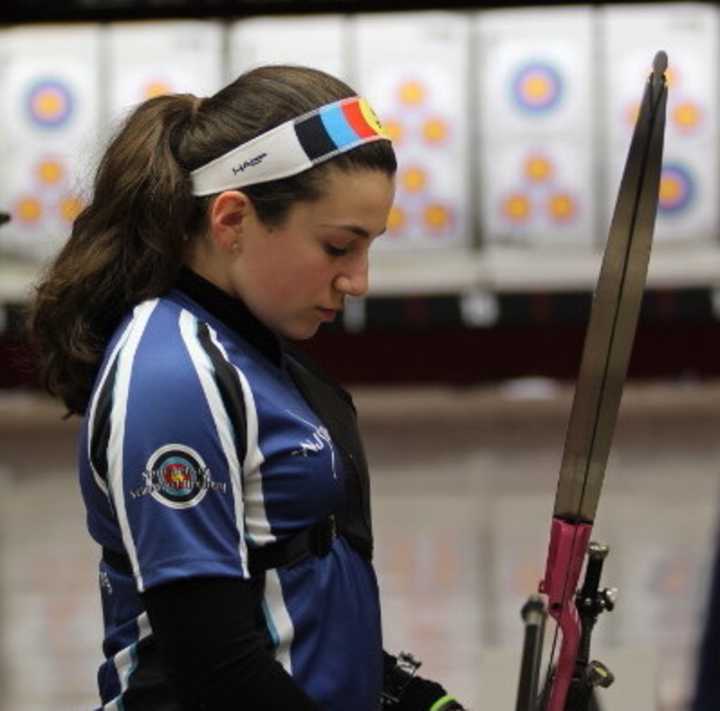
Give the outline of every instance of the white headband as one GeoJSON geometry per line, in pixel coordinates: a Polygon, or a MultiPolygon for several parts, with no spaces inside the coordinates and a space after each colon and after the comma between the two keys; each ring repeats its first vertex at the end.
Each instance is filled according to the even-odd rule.
{"type": "Polygon", "coordinates": [[[328,104],[282,124],[237,147],[191,172],[194,196],[206,196],[230,189],[284,178],[301,172],[364,143],[377,140],[390,140],[367,102],[358,96],[328,104]]]}

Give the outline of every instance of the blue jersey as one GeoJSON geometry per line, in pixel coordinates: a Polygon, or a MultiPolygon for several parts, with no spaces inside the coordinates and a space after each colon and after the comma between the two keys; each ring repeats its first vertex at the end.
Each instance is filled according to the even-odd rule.
{"type": "MultiPolygon", "coordinates": [[[[104,709],[175,708],[171,705],[150,705],[165,685],[151,626],[139,593],[157,585],[195,576],[222,576],[250,579],[248,556],[253,550],[290,537],[335,513],[348,492],[346,466],[325,425],[301,395],[285,367],[280,344],[244,311],[249,328],[261,331],[251,339],[178,289],[164,297],[139,304],[118,327],[108,346],[96,380],[79,443],[80,478],[91,536],[104,548],[126,553],[133,573],[100,563],[100,582],[105,628],[104,655],[97,679],[104,709]]],[[[290,567],[268,570],[257,583],[262,588],[257,625],[278,661],[322,708],[334,711],[377,711],[382,685],[382,648],[377,584],[371,564],[340,536],[325,557],[310,557],[290,567]]]]}

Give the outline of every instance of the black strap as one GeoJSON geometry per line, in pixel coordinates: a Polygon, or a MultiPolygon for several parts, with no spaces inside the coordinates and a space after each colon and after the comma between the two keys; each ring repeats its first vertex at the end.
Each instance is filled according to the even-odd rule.
{"type": "MultiPolygon", "coordinates": [[[[337,535],[335,518],[333,515],[311,527],[304,529],[294,536],[259,548],[248,548],[250,574],[254,576],[269,570],[295,564],[310,556],[323,557],[329,552],[337,535]]],[[[126,552],[118,552],[103,546],[102,551],[102,561],[114,569],[125,574],[132,574],[132,567],[126,552]]]]}
{"type": "Polygon", "coordinates": [[[310,556],[323,557],[328,553],[337,535],[335,517],[331,515],[323,521],[298,533],[293,537],[264,546],[248,550],[249,562],[249,570],[252,576],[268,570],[293,565],[310,556]]]}

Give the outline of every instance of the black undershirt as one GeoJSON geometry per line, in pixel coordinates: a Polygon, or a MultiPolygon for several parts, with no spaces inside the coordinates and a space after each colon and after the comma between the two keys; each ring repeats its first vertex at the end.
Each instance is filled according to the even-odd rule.
{"type": "Polygon", "coordinates": [[[248,709],[255,711],[320,711],[320,707],[310,699],[265,647],[255,625],[257,597],[250,580],[214,577],[182,580],[148,589],[142,596],[169,682],[184,711],[248,709]]]}

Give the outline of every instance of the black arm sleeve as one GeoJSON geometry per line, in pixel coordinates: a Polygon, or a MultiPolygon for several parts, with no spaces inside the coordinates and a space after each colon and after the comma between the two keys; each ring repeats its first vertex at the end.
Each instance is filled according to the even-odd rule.
{"type": "Polygon", "coordinates": [[[257,595],[250,582],[231,578],[193,578],[162,585],[145,591],[142,596],[170,683],[182,701],[183,709],[210,711],[251,708],[255,711],[320,711],[320,707],[310,699],[266,649],[256,627],[257,595]]]}

